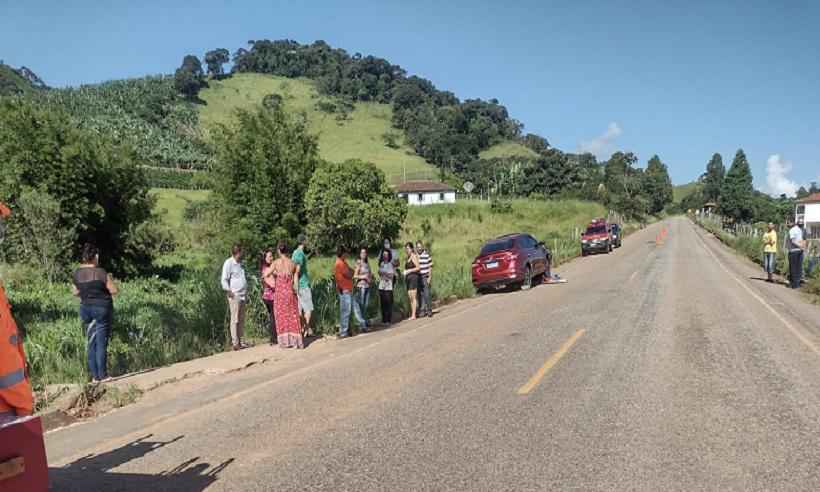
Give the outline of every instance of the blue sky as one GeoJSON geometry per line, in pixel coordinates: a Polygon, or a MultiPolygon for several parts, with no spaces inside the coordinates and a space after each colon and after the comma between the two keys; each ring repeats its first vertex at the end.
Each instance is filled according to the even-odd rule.
{"type": "Polygon", "coordinates": [[[688,182],[702,173],[712,153],[720,151],[728,168],[737,148],[746,150],[758,188],[772,192],[788,191],[801,184],[820,179],[820,129],[820,2],[798,1],[678,2],[678,7],[655,1],[564,2],[390,1],[301,2],[267,1],[201,1],[195,9],[175,1],[30,1],[0,0],[0,59],[14,66],[27,65],[54,87],[159,73],[171,73],[188,52],[202,56],[209,48],[226,47],[232,52],[251,39],[293,39],[305,43],[320,39],[351,52],[381,56],[463,98],[498,98],[528,130],[546,136],[552,145],[567,151],[590,149],[603,158],[617,148],[635,152],[643,165],[655,152],[668,164],[674,183],[688,182]]]}

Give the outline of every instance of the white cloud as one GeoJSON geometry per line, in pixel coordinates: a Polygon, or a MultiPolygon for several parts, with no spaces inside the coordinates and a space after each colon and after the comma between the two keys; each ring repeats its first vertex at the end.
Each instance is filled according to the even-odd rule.
{"type": "Polygon", "coordinates": [[[578,147],[580,153],[590,153],[599,157],[608,157],[604,155],[611,147],[611,145],[623,132],[620,126],[615,122],[611,122],[603,134],[589,141],[582,141],[578,147]]]}
{"type": "Polygon", "coordinates": [[[788,175],[792,169],[792,162],[783,159],[779,154],[772,154],[767,161],[767,174],[766,178],[767,190],[770,195],[777,196],[785,193],[788,196],[795,196],[800,185],[789,178],[788,175]]]}

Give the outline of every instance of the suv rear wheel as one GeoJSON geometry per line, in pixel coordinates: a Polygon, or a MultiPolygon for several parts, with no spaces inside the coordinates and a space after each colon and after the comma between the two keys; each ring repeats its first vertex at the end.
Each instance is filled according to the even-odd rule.
{"type": "Polygon", "coordinates": [[[522,291],[523,290],[529,290],[532,286],[532,268],[529,264],[528,266],[527,264],[525,272],[524,280],[521,286],[522,291]]]}

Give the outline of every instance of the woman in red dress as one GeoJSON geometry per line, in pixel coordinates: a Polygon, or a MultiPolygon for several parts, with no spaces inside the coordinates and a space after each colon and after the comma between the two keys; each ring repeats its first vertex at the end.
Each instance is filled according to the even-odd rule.
{"type": "Polygon", "coordinates": [[[278,344],[281,348],[304,348],[304,341],[301,329],[301,324],[295,280],[296,265],[288,256],[289,251],[287,245],[281,240],[277,246],[278,259],[273,262],[272,267],[275,285],[274,292],[274,314],[275,318],[278,344]]]}

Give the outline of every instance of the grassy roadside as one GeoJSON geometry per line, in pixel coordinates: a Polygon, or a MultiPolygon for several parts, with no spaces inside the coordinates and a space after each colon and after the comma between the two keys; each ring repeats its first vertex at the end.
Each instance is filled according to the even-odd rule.
{"type": "MultiPolygon", "coordinates": [[[[756,236],[740,235],[734,235],[722,229],[719,223],[709,220],[695,219],[694,222],[707,231],[711,233],[726,245],[762,267],[763,263],[763,252],[762,233],[756,236]]],[[[801,290],[812,297],[813,302],[820,304],[820,271],[815,271],[812,277],[807,279],[801,290]]],[[[788,276],[788,257],[782,247],[778,247],[775,272],[783,276],[788,276]]]]}
{"type": "MultiPolygon", "coordinates": [[[[121,282],[115,305],[114,325],[109,350],[109,366],[112,376],[171,364],[224,351],[227,336],[225,300],[217,279],[221,259],[208,258],[205,252],[176,252],[160,260],[167,274],[121,282]]],[[[509,208],[492,206],[488,202],[462,200],[458,204],[411,208],[398,243],[419,239],[429,244],[435,260],[434,299],[443,303],[475,295],[471,282],[470,264],[485,240],[510,232],[527,232],[546,243],[552,249],[557,266],[581,254],[577,233],[594,217],[605,215],[605,209],[600,204],[571,200],[542,201],[513,199],[509,208]]],[[[87,380],[85,339],[77,314],[78,301],[71,294],[68,284],[33,283],[28,280],[37,272],[0,266],[0,272],[8,288],[16,316],[26,329],[26,348],[34,384],[39,390],[56,383],[83,383],[87,380]]],[[[314,301],[314,330],[320,334],[335,334],[338,320],[338,303],[332,276],[333,257],[313,257],[310,263],[314,301]]],[[[263,342],[268,336],[267,314],[260,298],[255,258],[249,258],[246,265],[250,286],[246,336],[263,342]]],[[[156,191],[167,221],[182,238],[199,225],[179,210],[200,197],[187,192],[156,191]]],[[[395,293],[398,309],[408,312],[406,291],[400,282],[395,293]]],[[[370,318],[378,314],[378,295],[371,295],[370,318]]]]}

